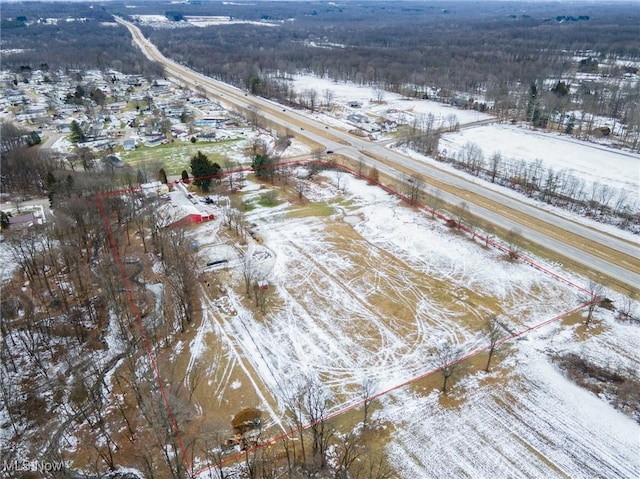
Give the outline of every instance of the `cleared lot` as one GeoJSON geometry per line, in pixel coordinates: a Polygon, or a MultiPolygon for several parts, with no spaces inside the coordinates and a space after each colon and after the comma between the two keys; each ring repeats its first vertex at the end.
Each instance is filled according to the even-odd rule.
{"type": "MultiPolygon", "coordinates": [[[[217,333],[251,380],[232,392],[235,397],[257,387],[252,405],[269,412],[270,435],[278,435],[286,424],[285,409],[292,395],[309,376],[317,379],[329,390],[332,412],[359,401],[359,387],[366,378],[373,382],[375,392],[386,390],[440,366],[433,352],[446,341],[470,352],[489,343],[482,331],[485,316],[497,314],[510,332],[520,331],[575,307],[581,301],[582,292],[524,264],[511,262],[504,256],[406,207],[385,192],[350,177],[341,179],[342,193],[327,178],[308,186],[306,203],[284,203],[272,208],[259,207],[247,213],[247,220],[255,224],[264,243],[256,250],[268,275],[270,294],[265,315],[254,311],[238,291],[227,291],[211,314],[217,333]]],[[[448,398],[437,390],[442,382],[434,376],[384,395],[377,404],[375,419],[391,428],[384,438],[387,455],[402,477],[429,477],[436,470],[440,477],[484,477],[499,470],[507,475],[543,475],[547,477],[633,477],[640,467],[638,456],[638,425],[599,398],[567,381],[549,360],[554,353],[588,347],[601,362],[622,361],[630,367],[639,363],[640,342],[608,314],[600,313],[594,329],[585,335],[579,314],[500,348],[497,363],[490,374],[471,369],[455,382],[448,398]]],[[[240,275],[238,268],[229,272],[231,277],[240,275]]]]}

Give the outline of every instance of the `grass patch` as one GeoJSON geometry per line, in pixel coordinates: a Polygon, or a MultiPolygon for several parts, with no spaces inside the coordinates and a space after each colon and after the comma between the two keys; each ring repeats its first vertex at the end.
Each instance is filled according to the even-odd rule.
{"type": "Polygon", "coordinates": [[[123,162],[135,168],[138,164],[155,161],[161,163],[168,175],[178,175],[183,170],[188,168],[190,160],[199,150],[213,161],[223,165],[225,160],[237,147],[238,143],[247,140],[243,138],[238,138],[214,142],[198,142],[194,143],[178,141],[161,145],[155,147],[139,146],[134,150],[130,151],[122,151],[120,156],[123,162]]]}
{"type": "Polygon", "coordinates": [[[256,206],[253,202],[249,201],[242,201],[241,205],[241,209],[246,212],[254,210],[256,207],[256,206]]]}
{"type": "Polygon", "coordinates": [[[269,191],[262,193],[259,197],[257,201],[260,206],[267,207],[271,207],[276,206],[281,203],[280,198],[279,200],[278,193],[274,190],[269,190],[269,191]]]}
{"type": "Polygon", "coordinates": [[[302,205],[298,204],[291,205],[287,211],[287,217],[292,218],[319,217],[326,217],[335,213],[334,206],[323,202],[314,202],[312,203],[307,203],[302,205]]]}

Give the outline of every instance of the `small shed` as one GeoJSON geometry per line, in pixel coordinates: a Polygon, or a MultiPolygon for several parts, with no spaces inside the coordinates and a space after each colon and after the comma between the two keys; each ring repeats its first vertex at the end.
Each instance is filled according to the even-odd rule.
{"type": "Polygon", "coordinates": [[[17,214],[9,216],[9,226],[14,229],[22,229],[30,227],[37,223],[36,216],[32,213],[26,213],[22,214],[17,214]]]}

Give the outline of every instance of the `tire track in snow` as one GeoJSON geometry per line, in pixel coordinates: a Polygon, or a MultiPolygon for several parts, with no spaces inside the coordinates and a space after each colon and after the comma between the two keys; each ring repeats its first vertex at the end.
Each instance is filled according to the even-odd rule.
{"type": "Polygon", "coordinates": [[[236,348],[237,344],[231,337],[224,327],[225,320],[230,318],[223,318],[221,313],[213,314],[217,309],[215,304],[203,290],[203,296],[208,304],[210,313],[209,316],[210,320],[218,323],[220,334],[224,341],[229,347],[229,353],[234,355],[238,365],[252,384],[256,394],[260,398],[262,406],[266,409],[276,425],[285,431],[279,416],[272,408],[269,402],[263,392],[264,388],[258,383],[260,380],[255,378],[247,366],[243,362],[241,352],[245,349],[239,350],[236,348]],[[219,320],[216,322],[216,316],[219,316],[219,320]]]}

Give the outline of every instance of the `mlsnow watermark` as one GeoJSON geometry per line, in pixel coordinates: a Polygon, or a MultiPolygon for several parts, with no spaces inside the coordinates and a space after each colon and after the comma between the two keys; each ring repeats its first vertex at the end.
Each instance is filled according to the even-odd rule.
{"type": "Polygon", "coordinates": [[[34,472],[45,473],[62,471],[65,467],[65,461],[26,460],[16,460],[10,461],[3,460],[0,466],[0,471],[5,472],[34,472]]]}

